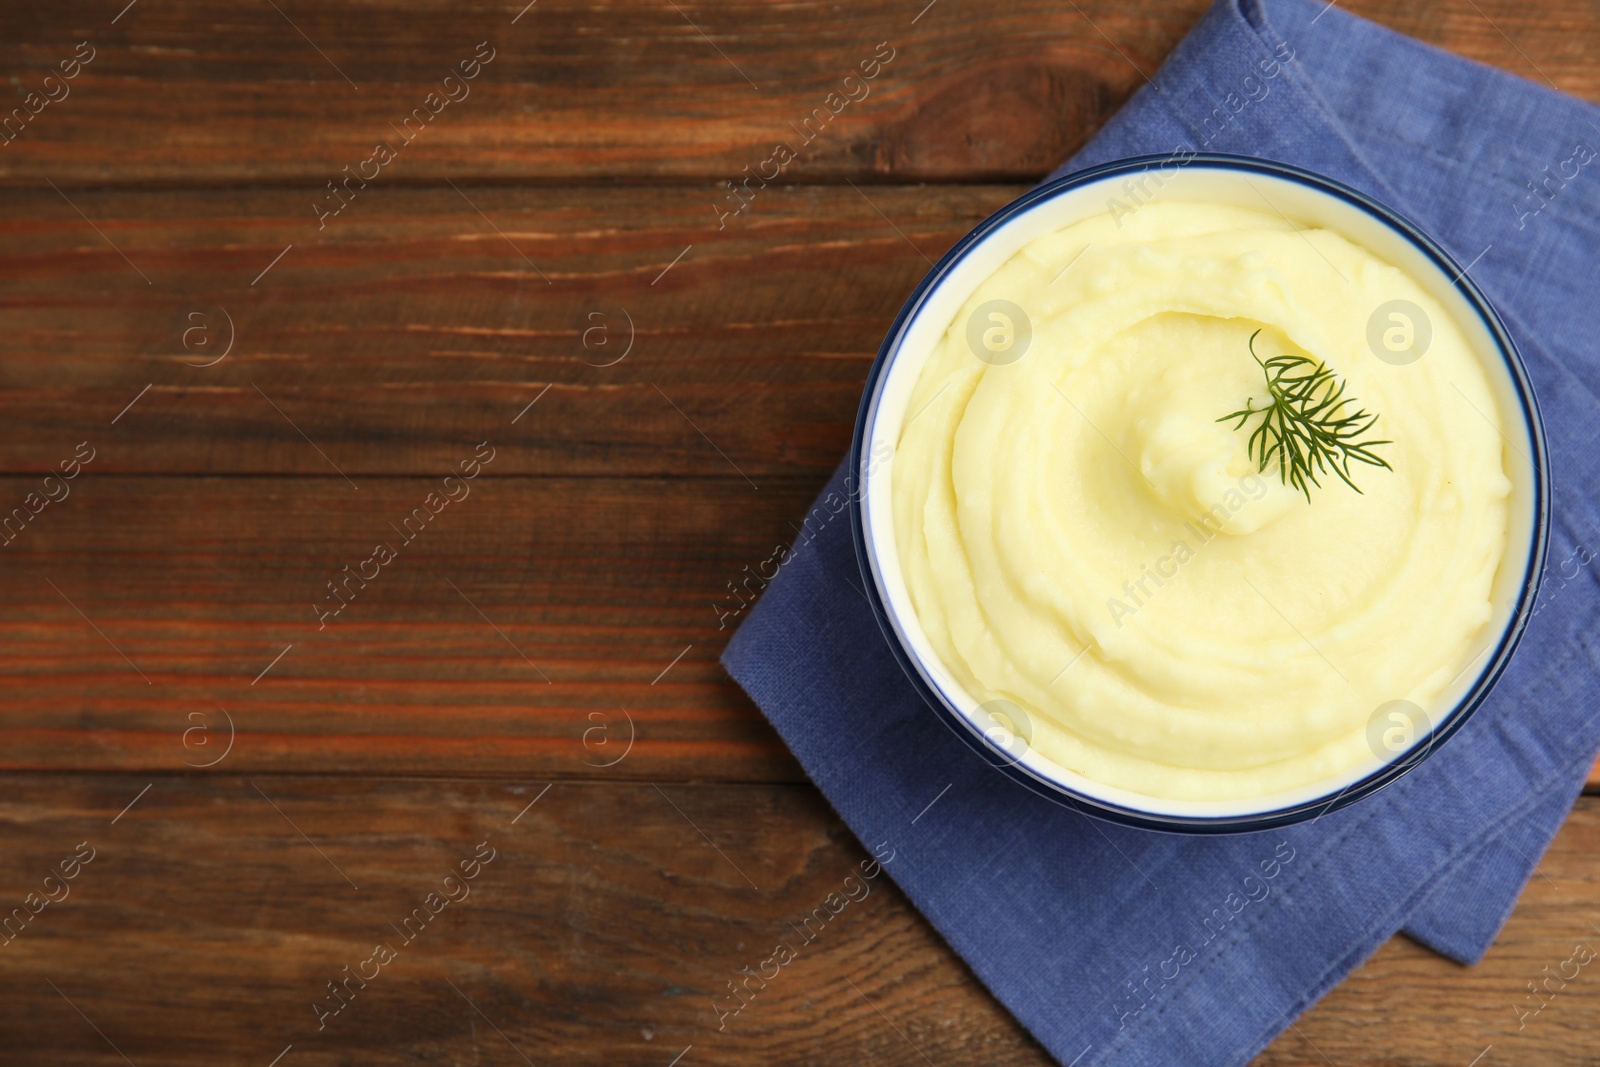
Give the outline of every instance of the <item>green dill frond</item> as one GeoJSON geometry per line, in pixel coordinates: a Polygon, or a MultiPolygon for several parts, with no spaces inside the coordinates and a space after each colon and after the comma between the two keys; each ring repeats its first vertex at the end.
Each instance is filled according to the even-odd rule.
{"type": "Polygon", "coordinates": [[[1321,486],[1319,474],[1333,473],[1358,493],[1362,492],[1350,477],[1350,463],[1357,462],[1392,470],[1392,466],[1373,450],[1392,441],[1362,439],[1375,425],[1379,416],[1357,407],[1355,399],[1345,395],[1346,384],[1322,363],[1303,356],[1283,354],[1263,361],[1253,350],[1259,329],[1250,336],[1249,352],[1262,369],[1269,397],[1267,405],[1256,409],[1252,397],[1244,408],[1217,419],[1218,423],[1236,421],[1235,429],[1243,429],[1254,416],[1262,419],[1251,435],[1246,449],[1263,473],[1276,461],[1282,482],[1303,493],[1309,503],[1311,485],[1321,486]]]}

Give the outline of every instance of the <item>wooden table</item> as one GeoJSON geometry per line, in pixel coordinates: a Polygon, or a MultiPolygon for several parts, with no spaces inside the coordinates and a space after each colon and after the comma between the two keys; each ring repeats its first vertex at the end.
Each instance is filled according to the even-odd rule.
{"type": "MultiPolygon", "coordinates": [[[[1045,1056],[892,887],[884,884],[720,1033],[709,999],[865,855],[718,663],[731,584],[773,552],[845,449],[863,378],[884,328],[932,258],[1089,138],[1199,17],[1205,1],[781,4],[561,0],[327,5],[291,0],[73,0],[2,6],[0,56],[23,108],[0,148],[0,504],[27,508],[0,547],[0,843],[2,907],[60,893],[0,948],[0,1060],[8,1064],[817,1064],[1044,1064],[1045,1056]],[[877,75],[739,215],[730,191],[869,60],[877,75]],[[388,961],[371,960],[381,939],[404,946],[388,961]]],[[[1600,798],[1582,799],[1487,962],[1468,971],[1396,939],[1280,1039],[1260,1062],[1450,1064],[1591,1062],[1600,1003],[1585,972],[1519,1031],[1528,986],[1594,933],[1600,798]]],[[[1357,0],[1341,5],[1462,53],[1597,100],[1594,5],[1470,0],[1407,7],[1357,0]]]]}

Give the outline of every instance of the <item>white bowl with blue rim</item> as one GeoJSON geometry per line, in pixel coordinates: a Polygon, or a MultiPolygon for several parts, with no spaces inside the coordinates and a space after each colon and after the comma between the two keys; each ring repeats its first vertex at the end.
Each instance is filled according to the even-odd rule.
{"type": "Polygon", "coordinates": [[[1538,405],[1519,354],[1498,315],[1465,269],[1419,228],[1391,209],[1342,183],[1287,164],[1236,156],[1194,154],[1126,159],[1072,174],[1041,186],[996,212],[959,241],[918,285],[893,323],[868,376],[852,445],[852,528],[863,579],[888,642],[910,680],[940,719],[1003,774],[1044,795],[1106,820],[1181,833],[1243,832],[1298,822],[1358,801],[1412,770],[1453,736],[1482,704],[1510,661],[1535,603],[1546,554],[1550,491],[1547,453],[1538,405]],[[1410,743],[1392,752],[1378,745],[1371,760],[1341,775],[1292,791],[1243,800],[1209,801],[1156,798],[1097,782],[1056,763],[1016,738],[1014,723],[997,722],[991,705],[980,704],[944,666],[921,627],[900,568],[893,526],[893,456],[917,379],[956,315],[975,290],[1030,241],[1105,211],[1108,200],[1134,187],[1174,201],[1231,204],[1259,210],[1263,200],[1294,223],[1333,231],[1408,273],[1455,318],[1480,359],[1504,423],[1506,470],[1512,482],[1507,544],[1493,587],[1493,612],[1473,659],[1425,718],[1410,743]]]}

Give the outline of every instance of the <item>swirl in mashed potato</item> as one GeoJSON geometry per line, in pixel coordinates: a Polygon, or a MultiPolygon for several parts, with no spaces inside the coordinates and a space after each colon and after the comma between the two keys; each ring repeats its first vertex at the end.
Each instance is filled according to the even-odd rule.
{"type": "Polygon", "coordinates": [[[1026,710],[1036,752],[1094,781],[1161,799],[1222,801],[1261,797],[1314,785],[1374,760],[1367,723],[1386,701],[1409,700],[1429,710],[1475,656],[1491,615],[1491,588],[1506,547],[1509,491],[1496,406],[1484,370],[1457,323],[1413,278],[1331,231],[1298,230],[1282,218],[1228,205],[1157,201],[1117,224],[1101,215],[1033,240],[975,291],[928,360],[915,385],[893,463],[893,515],[900,565],[922,629],[951,675],[979,702],[1006,699],[1026,710]],[[1329,474],[1307,499],[1246,453],[1249,434],[1215,420],[1267,395],[1247,341],[1259,329],[1258,354],[1301,354],[1326,363],[1378,421],[1373,433],[1392,468],[1352,467],[1359,494],[1329,474]],[[1368,344],[1368,317],[1391,300],[1410,300],[1428,315],[1433,333],[1424,358],[1403,367],[1378,359],[1368,344]],[[969,339],[969,319],[1004,300],[1022,310],[1032,335],[1015,361],[978,358],[969,339]]]}

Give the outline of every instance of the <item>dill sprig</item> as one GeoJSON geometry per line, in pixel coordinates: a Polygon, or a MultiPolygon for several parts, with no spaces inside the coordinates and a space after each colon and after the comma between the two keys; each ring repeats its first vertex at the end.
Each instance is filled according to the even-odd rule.
{"type": "Polygon", "coordinates": [[[1270,402],[1260,410],[1254,407],[1254,397],[1247,400],[1246,407],[1215,420],[1222,423],[1237,420],[1236,429],[1242,429],[1254,415],[1264,416],[1249,438],[1247,450],[1264,473],[1276,459],[1282,482],[1303,493],[1310,503],[1310,485],[1322,486],[1317,475],[1331,472],[1360,494],[1350,475],[1351,461],[1392,469],[1372,448],[1393,442],[1388,440],[1359,440],[1375,425],[1378,415],[1356,407],[1356,400],[1345,396],[1346,384],[1322,363],[1303,356],[1284,354],[1262,361],[1253,348],[1259,329],[1250,336],[1249,351],[1263,371],[1270,402]]]}

